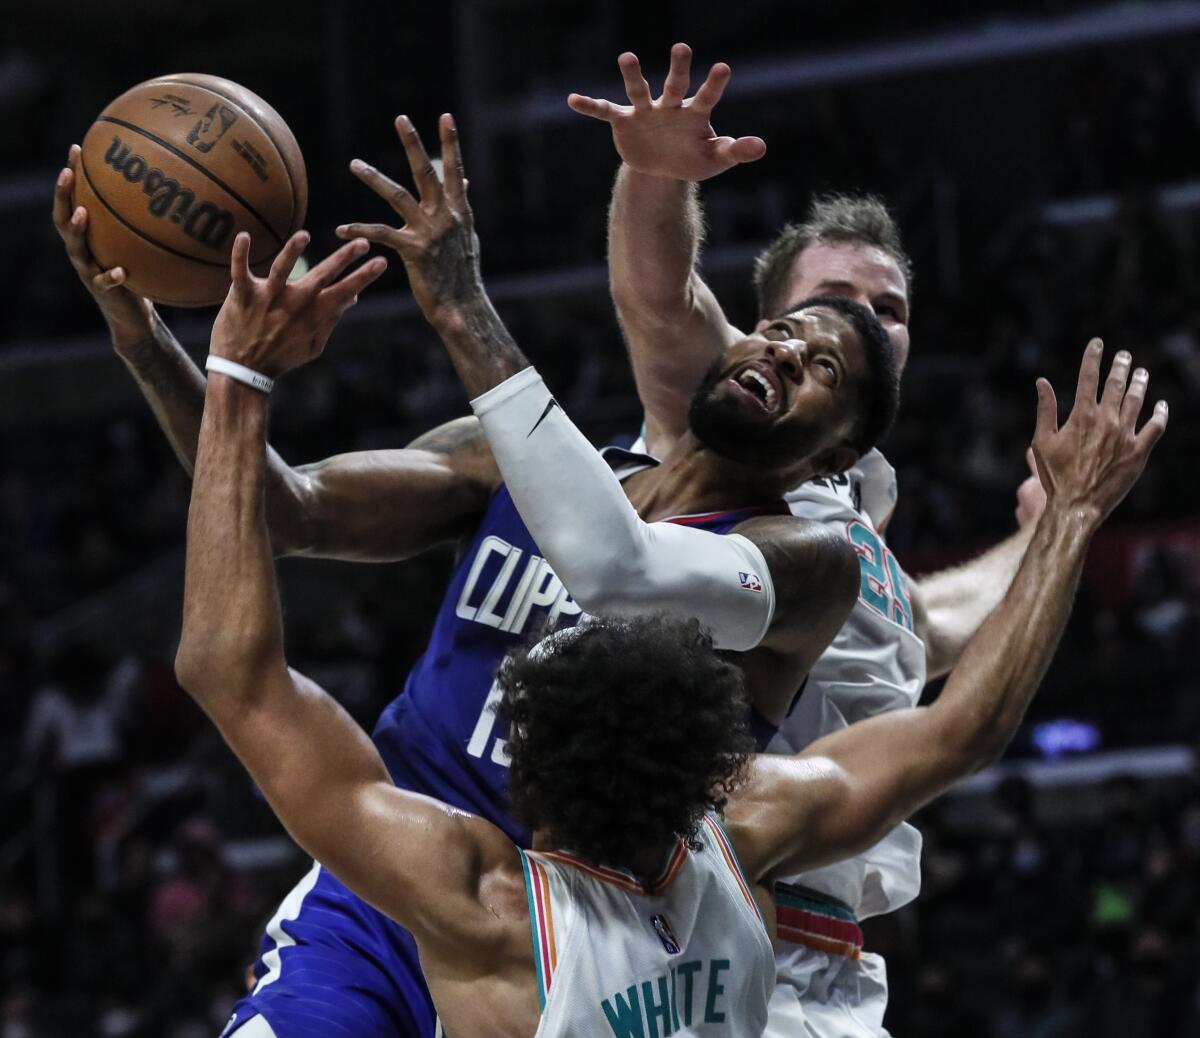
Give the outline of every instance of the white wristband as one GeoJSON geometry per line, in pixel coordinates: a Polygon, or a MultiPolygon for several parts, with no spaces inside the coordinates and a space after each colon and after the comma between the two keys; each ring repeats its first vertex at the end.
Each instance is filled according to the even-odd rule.
{"type": "Polygon", "coordinates": [[[215,371],[269,395],[274,387],[274,380],[241,364],[211,354],[207,357],[205,366],[207,371],[215,371]]]}

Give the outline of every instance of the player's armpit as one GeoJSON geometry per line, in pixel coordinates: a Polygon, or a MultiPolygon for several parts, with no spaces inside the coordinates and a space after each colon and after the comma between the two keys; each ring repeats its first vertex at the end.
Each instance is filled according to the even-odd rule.
{"type": "MultiPolygon", "coordinates": [[[[362,898],[415,933],[418,941],[453,944],[460,956],[496,951],[516,934],[522,938],[521,951],[529,957],[523,876],[516,848],[503,832],[485,821],[433,799],[395,787],[376,748],[365,733],[328,694],[306,676],[287,668],[270,666],[236,700],[212,698],[205,703],[224,736],[295,841],[362,898]]],[[[203,678],[192,676],[188,686],[202,698],[203,678]]]]}
{"type": "Polygon", "coordinates": [[[294,469],[292,492],[300,502],[294,510],[299,517],[282,547],[271,530],[277,551],[307,556],[374,562],[403,560],[440,543],[452,542],[472,530],[500,482],[498,467],[474,417],[465,417],[445,424],[415,440],[408,448],[348,453],[294,469]]]}

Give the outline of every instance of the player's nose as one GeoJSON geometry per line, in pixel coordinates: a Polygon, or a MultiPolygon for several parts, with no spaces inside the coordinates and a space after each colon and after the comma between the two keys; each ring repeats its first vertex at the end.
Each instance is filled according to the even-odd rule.
{"type": "Polygon", "coordinates": [[[779,371],[791,381],[800,382],[803,378],[804,368],[807,358],[807,345],[805,340],[791,338],[783,340],[769,341],[767,347],[767,356],[779,371]]]}

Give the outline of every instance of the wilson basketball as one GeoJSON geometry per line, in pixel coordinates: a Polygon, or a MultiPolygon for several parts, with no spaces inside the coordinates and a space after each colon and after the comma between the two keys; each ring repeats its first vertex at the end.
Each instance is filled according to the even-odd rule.
{"type": "Polygon", "coordinates": [[[157,302],[179,306],[200,306],[222,302],[230,285],[229,262],[234,236],[244,230],[252,235],[251,267],[261,275],[289,236],[301,227],[307,209],[307,177],[299,146],[283,119],[259,96],[229,80],[198,74],[166,75],[135,86],[106,107],[85,135],[73,199],[89,211],[88,241],[96,261],[105,268],[124,267],[128,288],[157,302]]]}

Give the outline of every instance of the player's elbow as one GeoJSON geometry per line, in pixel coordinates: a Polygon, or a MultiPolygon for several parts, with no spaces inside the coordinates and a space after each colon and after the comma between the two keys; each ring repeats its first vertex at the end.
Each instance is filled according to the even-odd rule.
{"type": "Polygon", "coordinates": [[[189,634],[185,632],[180,640],[174,663],[175,678],[179,685],[195,699],[204,701],[209,691],[220,678],[222,667],[220,661],[204,638],[195,634],[189,634]]]}
{"type": "MultiPolygon", "coordinates": [[[[995,725],[984,719],[975,718],[968,724],[950,731],[938,741],[940,756],[940,771],[944,777],[942,783],[945,788],[996,763],[1002,758],[1011,738],[1011,732],[999,732],[995,725]]],[[[936,704],[930,712],[936,711],[936,704]]]]}
{"type": "Polygon", "coordinates": [[[321,499],[316,478],[302,469],[286,468],[282,473],[273,473],[269,480],[266,498],[266,514],[273,555],[277,557],[312,554],[318,549],[321,499]]]}
{"type": "Polygon", "coordinates": [[[236,618],[231,618],[228,622],[215,625],[198,625],[185,622],[174,662],[175,677],[181,687],[202,704],[212,704],[219,700],[244,702],[253,698],[256,690],[263,688],[265,675],[273,665],[283,663],[281,647],[266,631],[258,632],[238,625],[236,618]]]}
{"type": "Polygon", "coordinates": [[[629,587],[623,584],[613,571],[606,571],[602,566],[594,569],[583,569],[568,580],[565,585],[572,598],[583,612],[593,615],[630,615],[630,604],[636,600],[630,593],[629,587]]]}
{"type": "Polygon", "coordinates": [[[650,560],[642,522],[635,516],[608,524],[607,537],[598,537],[595,528],[582,526],[542,531],[537,539],[543,546],[547,560],[575,602],[584,612],[595,615],[611,615],[625,613],[630,600],[635,601],[645,582],[645,574],[650,560]]]}

